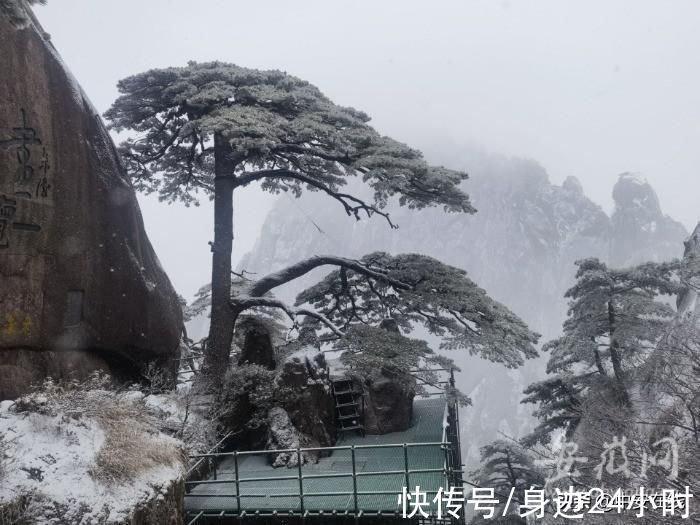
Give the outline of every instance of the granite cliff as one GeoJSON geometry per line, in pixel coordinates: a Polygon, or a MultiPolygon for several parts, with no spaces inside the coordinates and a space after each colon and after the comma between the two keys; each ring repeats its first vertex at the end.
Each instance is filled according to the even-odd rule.
{"type": "Polygon", "coordinates": [[[155,360],[173,367],[178,350],[182,318],[176,294],[147,237],[136,198],[101,119],[28,9],[20,2],[7,1],[0,5],[0,202],[0,400],[15,397],[48,375],[58,378],[80,377],[99,367],[120,375],[135,377],[141,364],[155,360]]]}

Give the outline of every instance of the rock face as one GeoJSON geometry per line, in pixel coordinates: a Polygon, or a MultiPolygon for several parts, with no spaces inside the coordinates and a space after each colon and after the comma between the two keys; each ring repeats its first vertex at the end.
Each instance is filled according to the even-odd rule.
{"type": "MultiPolygon", "coordinates": [[[[413,410],[413,400],[415,396],[415,385],[409,386],[398,381],[383,370],[379,370],[370,378],[365,379],[362,383],[364,409],[364,425],[366,434],[383,434],[407,430],[410,426],[413,410]]],[[[380,324],[380,328],[396,333],[400,333],[400,329],[396,321],[391,318],[384,318],[380,324]]]]}
{"type": "Polygon", "coordinates": [[[291,388],[295,393],[285,402],[284,407],[294,427],[306,437],[306,442],[312,444],[304,446],[321,447],[333,446],[335,442],[335,406],[327,376],[327,370],[324,369],[320,360],[313,357],[289,357],[283,365],[278,378],[278,385],[283,388],[291,388]]]}
{"type": "MultiPolygon", "coordinates": [[[[295,427],[286,411],[280,407],[273,407],[268,414],[268,437],[266,445],[266,450],[288,450],[316,446],[310,444],[305,436],[295,427]]],[[[300,454],[292,452],[282,452],[270,455],[272,466],[277,467],[285,466],[290,468],[298,465],[300,460],[302,465],[308,463],[317,463],[319,457],[317,452],[313,451],[311,452],[305,451],[300,454]]]]}
{"type": "MultiPolygon", "coordinates": [[[[307,194],[298,200],[282,199],[270,213],[255,248],[241,264],[240,268],[265,274],[312,255],[329,253],[354,258],[378,250],[394,253],[424,253],[468,271],[470,276],[494,298],[504,303],[542,335],[542,342],[559,335],[568,304],[563,294],[574,282],[575,260],[587,257],[597,257],[614,266],[671,259],[682,255],[682,242],[688,234],[682,225],[663,214],[652,188],[642,181],[626,175],[621,177],[614,189],[615,211],[610,217],[584,194],[579,181],[570,176],[561,186],[551,183],[545,170],[535,162],[487,154],[475,148],[455,148],[450,151],[425,151],[431,162],[467,171],[471,176],[464,186],[479,212],[474,215],[455,215],[432,209],[419,211],[393,208],[392,219],[400,228],[392,231],[379,217],[355,223],[321,194],[307,194]]],[[[479,445],[494,438],[499,430],[516,437],[527,431],[532,407],[520,404],[523,388],[543,375],[544,361],[531,362],[519,370],[509,370],[470,356],[450,353],[462,370],[457,376],[458,387],[472,398],[474,404],[460,416],[463,434],[470,438],[463,448],[467,459],[479,461],[479,445]]],[[[323,269],[295,282],[293,286],[275,291],[279,299],[292,300],[301,289],[318,281],[325,274],[323,269]]]]}
{"type": "Polygon", "coordinates": [[[700,318],[700,303],[698,290],[700,290],[700,222],[689,237],[684,243],[684,252],[682,262],[682,278],[686,285],[685,291],[678,297],[677,306],[679,317],[684,318],[690,318],[697,323],[700,318]]]}
{"type": "Polygon", "coordinates": [[[128,519],[123,522],[123,525],[149,525],[153,524],[174,525],[180,525],[185,523],[186,515],[184,509],[185,483],[182,477],[164,488],[158,496],[147,502],[139,506],[128,519]]]}
{"type": "Polygon", "coordinates": [[[244,329],[245,333],[244,340],[239,359],[239,364],[257,364],[271,370],[275,369],[275,352],[270,331],[264,322],[251,318],[246,320],[244,329]]]}
{"type": "Polygon", "coordinates": [[[172,364],[177,352],[182,319],[177,297],[146,236],[137,200],[99,116],[61,61],[46,35],[29,13],[25,27],[18,28],[0,8],[0,211],[0,399],[16,397],[33,382],[46,376],[63,377],[105,367],[116,374],[131,374],[145,362],[156,360],[172,364]]]}
{"type": "Polygon", "coordinates": [[[364,422],[366,434],[382,434],[403,431],[410,427],[412,414],[413,402],[415,392],[405,388],[398,382],[386,377],[380,377],[364,383],[363,388],[365,401],[365,413],[364,422]]]}

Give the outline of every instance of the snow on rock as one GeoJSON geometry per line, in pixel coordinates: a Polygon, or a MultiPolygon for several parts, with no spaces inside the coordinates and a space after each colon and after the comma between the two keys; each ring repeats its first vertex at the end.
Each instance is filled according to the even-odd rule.
{"type": "Polygon", "coordinates": [[[164,507],[178,508],[171,499],[181,485],[183,468],[180,441],[155,431],[148,407],[134,395],[124,396],[104,390],[73,391],[68,392],[53,388],[47,394],[39,393],[26,396],[13,403],[1,403],[0,408],[0,477],[0,508],[23,498],[29,502],[23,518],[31,524],[121,524],[156,523],[151,513],[161,504],[160,512],[174,512],[164,507]]]}
{"type": "Polygon", "coordinates": [[[152,394],[143,397],[143,404],[156,414],[160,421],[159,426],[170,434],[176,435],[182,440],[182,444],[188,454],[204,453],[210,450],[215,444],[217,440],[217,433],[216,424],[208,414],[208,404],[203,402],[188,388],[168,393],[152,394]]]}
{"type": "Polygon", "coordinates": [[[315,357],[321,352],[315,347],[310,345],[306,345],[301,347],[285,357],[285,362],[293,361],[298,360],[302,362],[314,362],[315,357]]]}
{"type": "MultiPolygon", "coordinates": [[[[280,407],[273,407],[268,413],[268,421],[269,427],[267,444],[266,448],[269,450],[285,450],[301,448],[308,446],[306,439],[294,426],[286,410],[280,407]]],[[[284,452],[274,455],[272,461],[273,467],[280,467],[285,466],[289,468],[297,466],[299,462],[299,454],[292,452],[284,452]]],[[[301,452],[301,458],[302,464],[313,462],[314,463],[318,462],[318,456],[308,452],[301,452]]]]}

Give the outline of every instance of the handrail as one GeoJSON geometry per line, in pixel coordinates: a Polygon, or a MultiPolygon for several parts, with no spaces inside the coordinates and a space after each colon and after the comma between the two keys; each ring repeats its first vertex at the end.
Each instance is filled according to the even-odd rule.
{"type": "MultiPolygon", "coordinates": [[[[202,458],[194,464],[186,473],[186,479],[204,462],[204,458],[209,456],[205,455],[191,455],[187,456],[191,459],[199,457],[202,458]]],[[[210,451],[216,450],[222,446],[231,436],[242,433],[240,432],[234,432],[232,431],[227,433],[224,437],[211,448],[210,451]]]]}
{"type": "Polygon", "coordinates": [[[189,455],[190,458],[221,457],[234,456],[255,455],[291,453],[296,453],[299,449],[303,452],[324,451],[351,450],[352,448],[361,449],[399,448],[404,446],[413,447],[447,446],[451,443],[444,441],[438,442],[430,442],[408,443],[403,444],[399,443],[366,445],[353,445],[326,447],[313,447],[297,449],[298,448],[288,449],[277,449],[245,451],[214,453],[196,454],[189,455]]]}
{"type": "MultiPolygon", "coordinates": [[[[449,402],[445,404],[442,425],[443,429],[442,436],[442,442],[448,442],[447,432],[449,424],[448,418],[449,414],[449,402]]],[[[443,467],[444,469],[444,473],[445,483],[448,483],[449,476],[448,467],[449,469],[448,460],[448,455],[449,451],[445,448],[443,467]]]]}
{"type": "MultiPolygon", "coordinates": [[[[403,475],[406,488],[410,487],[410,474],[433,473],[440,473],[448,480],[447,462],[443,463],[442,468],[422,468],[410,469],[408,449],[422,447],[438,447],[448,453],[452,446],[448,441],[439,442],[378,444],[370,445],[354,445],[330,447],[317,447],[195,455],[203,458],[234,456],[235,474],[234,479],[225,479],[185,482],[185,486],[202,484],[207,485],[220,484],[229,486],[235,484],[235,495],[228,490],[221,493],[189,493],[186,497],[197,498],[236,498],[236,514],[240,517],[250,514],[252,516],[262,515],[260,510],[249,512],[242,509],[241,500],[245,498],[299,498],[298,509],[289,509],[289,515],[323,515],[305,508],[307,498],[321,497],[346,496],[352,497],[352,512],[346,509],[345,513],[359,518],[366,512],[360,508],[359,496],[376,496],[397,495],[396,490],[361,490],[358,486],[358,479],[364,477],[387,475],[403,475]],[[297,455],[297,475],[241,478],[238,462],[239,455],[271,454],[291,451],[297,455]],[[304,474],[302,470],[302,452],[330,450],[350,450],[352,472],[317,474],[304,474]],[[385,449],[396,448],[403,450],[403,470],[371,471],[357,471],[356,450],[361,449],[385,449]],[[304,492],[304,480],[324,478],[339,478],[337,477],[352,478],[352,490],[330,490],[326,492],[304,492]],[[241,491],[241,487],[246,483],[262,481],[285,481],[291,483],[278,488],[287,488],[287,491],[274,493],[257,491],[255,486],[251,492],[241,491]],[[292,489],[294,480],[298,481],[297,490],[292,489]]],[[[440,494],[439,490],[433,490],[429,487],[424,487],[423,492],[429,495],[440,494]]],[[[270,515],[278,516],[279,508],[270,515]]],[[[199,513],[193,522],[203,515],[199,513]]],[[[443,430],[443,438],[447,437],[443,430]]],[[[337,514],[330,511],[329,515],[337,514]]]]}
{"type": "MultiPolygon", "coordinates": [[[[360,517],[364,514],[368,516],[381,516],[382,512],[364,512],[358,500],[358,496],[383,495],[396,495],[396,490],[367,491],[358,486],[358,480],[374,476],[402,476],[406,487],[410,489],[411,475],[433,473],[442,475],[435,476],[436,485],[443,478],[443,488],[452,483],[455,472],[462,471],[459,447],[459,410],[447,400],[442,419],[441,441],[409,443],[386,443],[359,445],[342,445],[334,446],[224,452],[215,452],[232,433],[227,434],[209,453],[189,455],[191,459],[197,460],[190,472],[206,461],[216,461],[233,456],[235,471],[232,479],[230,470],[226,470],[225,479],[219,479],[185,482],[186,486],[219,484],[232,489],[224,489],[219,493],[211,494],[202,486],[203,491],[189,492],[186,497],[199,498],[235,498],[236,511],[226,510],[224,515],[253,516],[269,515],[274,516],[340,515],[360,517]],[[296,456],[295,475],[288,471],[283,475],[242,478],[239,457],[276,455],[274,454],[290,454],[296,456]],[[328,452],[349,450],[352,472],[303,473],[303,452],[328,452]],[[402,449],[403,469],[380,471],[358,471],[356,451],[375,449],[402,449]],[[439,447],[444,454],[442,466],[435,468],[409,468],[409,449],[420,447],[439,447]],[[297,509],[272,510],[268,513],[261,510],[243,510],[243,498],[298,498],[297,509]],[[309,497],[350,496],[349,509],[342,511],[315,511],[308,508],[309,497]],[[314,485],[304,485],[304,480],[327,479],[346,478],[352,480],[352,490],[348,491],[329,486],[330,491],[323,491],[323,483],[312,492],[307,491],[314,485]],[[246,483],[284,481],[275,485],[274,493],[254,485],[245,490],[246,483]],[[453,432],[457,433],[456,442],[452,442],[455,438],[453,432]],[[456,408],[455,415],[450,411],[456,408]]],[[[431,482],[421,490],[428,494],[438,494],[439,490],[432,490],[431,482]]],[[[204,515],[222,516],[205,511],[204,515]]],[[[383,514],[388,516],[393,514],[387,509],[383,514]]],[[[193,521],[202,516],[201,511],[193,521]]],[[[451,373],[451,384],[454,377],[451,373]]]]}

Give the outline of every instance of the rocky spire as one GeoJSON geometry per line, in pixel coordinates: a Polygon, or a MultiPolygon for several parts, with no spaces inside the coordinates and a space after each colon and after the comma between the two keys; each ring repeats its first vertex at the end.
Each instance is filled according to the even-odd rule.
{"type": "Polygon", "coordinates": [[[643,260],[661,261],[668,258],[669,254],[674,254],[677,258],[681,255],[678,240],[687,237],[687,232],[682,224],[670,218],[662,212],[657,194],[648,182],[637,174],[622,173],[613,189],[613,196],[615,207],[611,220],[610,262],[612,266],[627,266],[643,260]]]}

